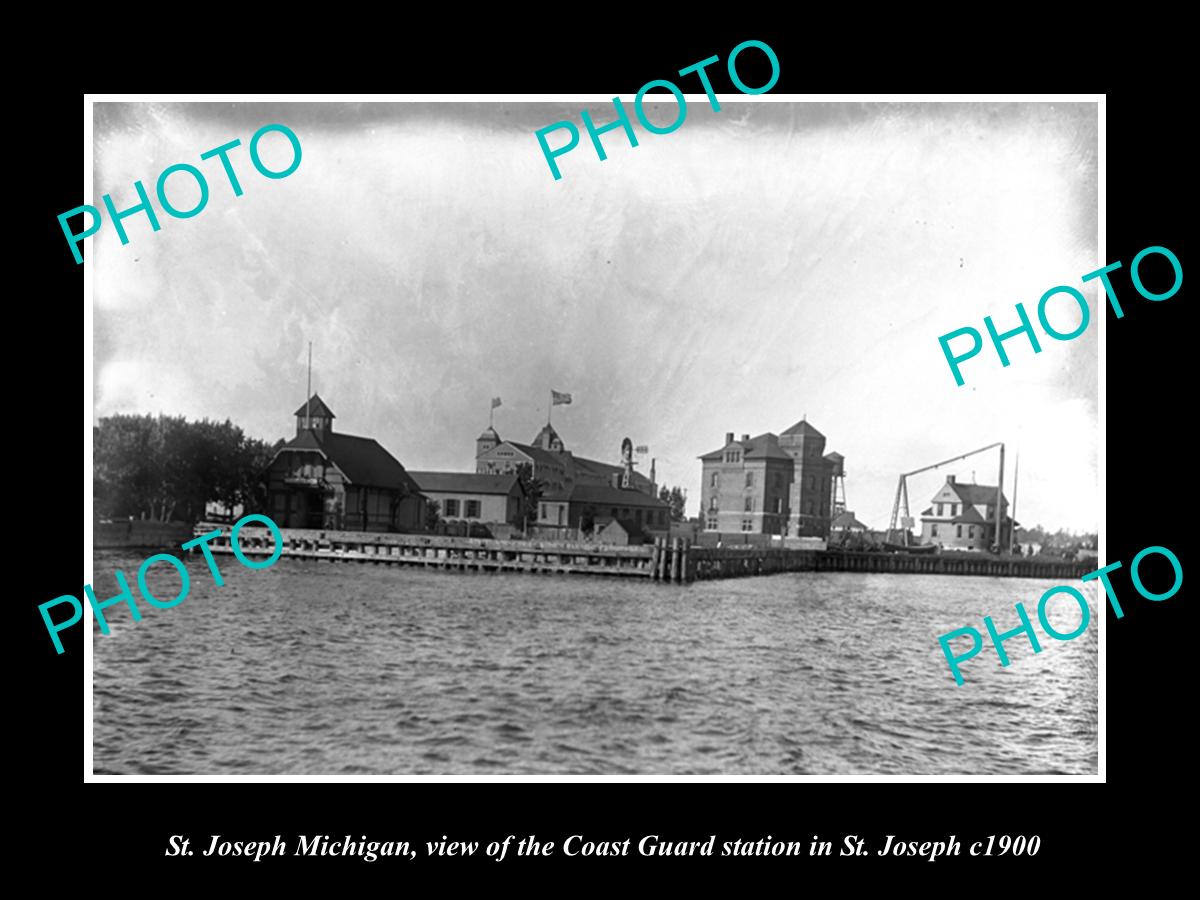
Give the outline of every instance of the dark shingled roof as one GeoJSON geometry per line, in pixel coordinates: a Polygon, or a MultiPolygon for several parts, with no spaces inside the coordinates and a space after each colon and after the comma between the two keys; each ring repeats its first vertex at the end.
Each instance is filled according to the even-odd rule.
{"type": "Polygon", "coordinates": [[[963,513],[952,520],[952,524],[986,524],[986,520],[978,511],[973,504],[966,507],[963,513]]]}
{"type": "Polygon", "coordinates": [[[623,489],[600,485],[582,485],[576,484],[570,492],[570,501],[574,503],[589,503],[598,505],[640,507],[669,510],[669,505],[654,497],[633,489],[623,489]]]}
{"type": "Polygon", "coordinates": [[[415,480],[422,492],[508,495],[519,481],[515,474],[501,474],[411,471],[408,474],[415,480]]]}
{"type": "Polygon", "coordinates": [[[746,450],[744,459],[779,459],[788,460],[792,458],[790,454],[780,448],[777,435],[768,432],[752,438],[748,443],[742,442],[746,450]]]}
{"type": "MultiPolygon", "coordinates": [[[[624,467],[619,465],[606,463],[573,455],[572,459],[577,477],[582,474],[609,480],[613,475],[623,475],[624,467]]],[[[647,486],[651,484],[649,478],[634,470],[633,475],[633,483],[647,486]]]]}
{"type": "Polygon", "coordinates": [[[831,529],[852,529],[857,528],[866,531],[867,526],[855,518],[852,512],[846,511],[837,516],[831,523],[831,529]]]}
{"type": "Polygon", "coordinates": [[[782,435],[794,435],[803,434],[821,437],[825,436],[804,419],[784,431],[782,435]]]}
{"type": "MultiPolygon", "coordinates": [[[[773,433],[768,432],[756,436],[747,441],[734,441],[732,445],[740,446],[744,452],[743,459],[775,459],[788,460],[792,459],[791,454],[783,450],[779,444],[779,437],[773,433]]],[[[698,457],[702,460],[718,460],[722,458],[725,451],[725,446],[698,457]]],[[[795,434],[800,425],[804,425],[807,430],[803,433],[810,433],[817,436],[824,436],[803,422],[784,432],[784,434],[795,434]]]]}
{"type": "Polygon", "coordinates": [[[505,443],[530,457],[532,459],[544,464],[565,466],[563,454],[546,450],[526,444],[522,444],[512,441],[506,441],[505,443]]]}
{"type": "Polygon", "coordinates": [[[612,525],[617,525],[623,529],[629,538],[636,539],[640,539],[647,536],[643,526],[639,525],[635,519],[603,517],[597,517],[594,528],[595,532],[598,533],[612,525]]]}
{"type": "Polygon", "coordinates": [[[390,489],[403,488],[419,494],[419,487],[397,460],[374,439],[330,432],[319,434],[313,431],[306,431],[283,446],[279,452],[294,450],[316,450],[322,453],[356,485],[390,489]]]}
{"type": "MultiPolygon", "coordinates": [[[[947,485],[967,504],[994,504],[997,491],[995,486],[971,484],[963,484],[955,482],[947,485]]],[[[1001,494],[1003,502],[1008,502],[1001,494]]]]}
{"type": "Polygon", "coordinates": [[[298,416],[304,416],[309,414],[309,407],[311,404],[311,416],[320,417],[334,418],[335,416],[319,395],[314,393],[310,399],[310,404],[302,404],[293,415],[298,416]]]}

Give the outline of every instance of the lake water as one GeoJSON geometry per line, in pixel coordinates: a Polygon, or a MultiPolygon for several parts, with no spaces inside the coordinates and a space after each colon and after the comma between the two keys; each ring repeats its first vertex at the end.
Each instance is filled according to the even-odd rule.
{"type": "MultiPolygon", "coordinates": [[[[1001,669],[990,646],[964,666],[965,686],[957,687],[935,638],[991,614],[1002,632],[1018,625],[1013,604],[1022,599],[1036,624],[1036,601],[1053,582],[1024,579],[844,573],[796,573],[677,586],[582,577],[444,573],[392,567],[282,559],[271,569],[254,572],[218,555],[227,584],[215,588],[202,557],[188,559],[193,591],[181,605],[163,611],[142,603],[143,621],[132,622],[125,607],[111,607],[112,635],[94,634],[94,770],[101,774],[930,774],[1095,773],[1097,766],[1097,618],[1092,589],[1092,623],[1081,637],[1064,643],[1039,635],[1044,650],[1035,656],[1024,636],[1006,642],[1012,665],[1001,669]]],[[[95,561],[97,597],[115,595],[114,568],[133,581],[144,554],[100,552],[95,561]]],[[[1060,597],[1051,620],[1062,633],[1074,630],[1080,612],[1060,597]]],[[[169,600],[179,581],[164,565],[150,573],[151,588],[169,600]]]]}

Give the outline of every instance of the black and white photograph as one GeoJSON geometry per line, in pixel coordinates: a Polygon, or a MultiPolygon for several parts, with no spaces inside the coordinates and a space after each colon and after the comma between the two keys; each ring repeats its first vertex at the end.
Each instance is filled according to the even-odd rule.
{"type": "MultiPolygon", "coordinates": [[[[1103,266],[1103,119],[1096,99],[804,99],[792,94],[721,94],[719,106],[689,83],[684,104],[664,89],[635,97],[393,99],[94,100],[90,208],[63,228],[86,259],[91,343],[90,574],[90,763],[94,776],[263,777],[838,777],[1091,776],[1101,774],[1099,622],[1108,604],[1097,571],[1104,514],[1100,326],[1109,302],[1095,271],[1103,266]]],[[[1147,285],[1171,282],[1162,258],[1142,264],[1147,285]]]]}

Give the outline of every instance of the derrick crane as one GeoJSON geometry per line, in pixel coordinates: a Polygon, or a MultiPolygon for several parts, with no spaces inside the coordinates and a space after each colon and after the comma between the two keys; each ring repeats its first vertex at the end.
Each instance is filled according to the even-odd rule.
{"type": "Polygon", "coordinates": [[[1004,462],[1004,442],[996,442],[940,462],[901,474],[899,479],[887,536],[888,543],[894,543],[898,531],[897,522],[899,517],[905,536],[904,542],[907,546],[909,531],[914,523],[910,513],[906,479],[917,474],[923,473],[986,451],[996,447],[1000,447],[999,472],[997,483],[997,496],[995,504],[995,540],[997,549],[1001,542],[1002,493],[1004,462]],[[900,519],[901,506],[904,516],[900,519]]]}

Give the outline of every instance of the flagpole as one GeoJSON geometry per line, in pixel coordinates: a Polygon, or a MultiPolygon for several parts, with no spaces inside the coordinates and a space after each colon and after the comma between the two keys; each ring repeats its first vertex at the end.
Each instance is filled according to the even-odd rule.
{"type": "Polygon", "coordinates": [[[553,390],[551,390],[551,400],[548,407],[548,417],[547,421],[548,427],[551,423],[551,421],[553,402],[553,390]]]}
{"type": "Polygon", "coordinates": [[[491,405],[489,416],[489,427],[490,429],[494,427],[494,410],[495,406],[491,405]]]}
{"type": "Polygon", "coordinates": [[[306,417],[305,426],[306,430],[311,430],[311,400],[312,390],[311,386],[312,382],[311,377],[312,343],[313,342],[309,341],[308,354],[308,389],[306,397],[306,417]]]}

